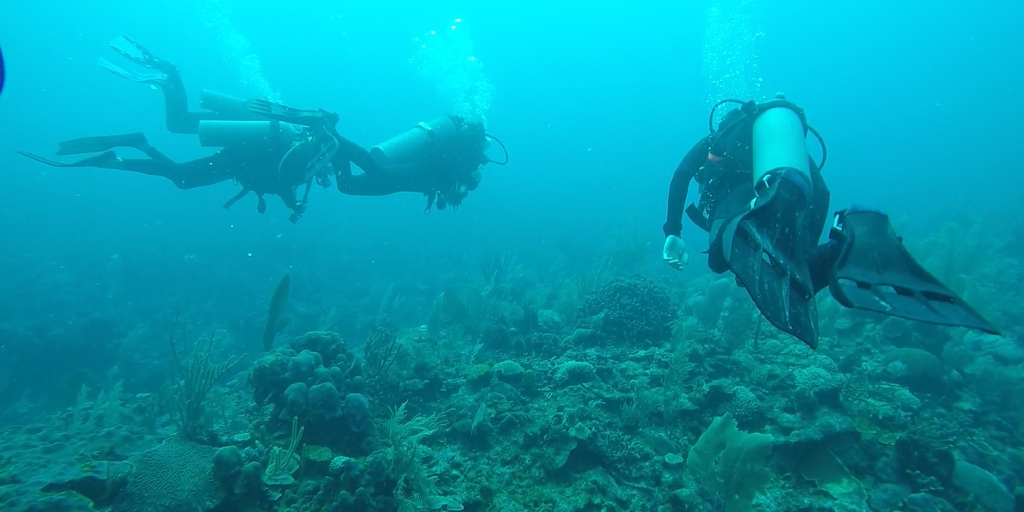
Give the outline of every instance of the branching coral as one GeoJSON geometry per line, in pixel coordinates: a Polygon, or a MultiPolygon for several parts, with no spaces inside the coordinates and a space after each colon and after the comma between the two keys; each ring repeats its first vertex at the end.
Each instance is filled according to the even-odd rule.
{"type": "MultiPolygon", "coordinates": [[[[203,402],[209,392],[220,378],[237,365],[245,356],[233,356],[219,363],[214,363],[212,359],[215,342],[215,335],[211,335],[207,341],[205,349],[201,346],[202,340],[198,340],[191,355],[186,358],[178,352],[176,337],[178,319],[177,316],[169,334],[169,340],[174,356],[174,360],[180,380],[177,387],[177,401],[181,435],[187,439],[194,440],[201,437],[204,413],[203,402]]],[[[184,327],[181,335],[184,337],[184,327]]]]}

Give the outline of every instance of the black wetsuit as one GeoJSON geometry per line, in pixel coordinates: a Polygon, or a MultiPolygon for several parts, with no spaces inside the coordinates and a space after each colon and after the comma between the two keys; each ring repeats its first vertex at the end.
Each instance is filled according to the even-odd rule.
{"type": "MultiPolygon", "coordinates": [[[[703,138],[694,145],[676,168],[670,186],[666,221],[662,228],[665,236],[681,236],[683,214],[687,211],[686,202],[690,180],[696,180],[701,189],[697,205],[689,213],[703,212],[707,217],[703,219],[691,214],[691,219],[710,235],[709,266],[715,273],[723,273],[729,270],[721,251],[721,225],[746,209],[754,196],[752,165],[746,158],[729,158],[716,162],[708,158],[713,135],[703,138]]],[[[804,225],[807,247],[816,245],[824,230],[829,214],[830,193],[815,163],[811,162],[811,173],[813,194],[804,218],[804,225]]],[[[839,254],[837,244],[830,240],[824,244],[818,245],[808,257],[815,293],[828,286],[830,272],[839,254]]]]}

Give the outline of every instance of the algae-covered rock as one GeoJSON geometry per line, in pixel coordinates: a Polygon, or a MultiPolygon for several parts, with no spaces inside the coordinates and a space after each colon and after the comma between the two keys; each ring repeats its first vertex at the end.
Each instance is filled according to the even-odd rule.
{"type": "Polygon", "coordinates": [[[518,363],[511,360],[506,360],[493,365],[492,370],[500,381],[511,384],[517,384],[521,382],[524,374],[524,368],[518,363]]]}
{"type": "Polygon", "coordinates": [[[490,383],[490,381],[493,375],[493,372],[490,366],[486,364],[476,364],[469,367],[466,371],[465,375],[467,384],[473,388],[478,388],[483,387],[490,383]]]}
{"type": "Polygon", "coordinates": [[[330,465],[335,458],[334,452],[329,448],[323,446],[311,445],[306,445],[303,449],[303,464],[305,464],[308,470],[316,474],[328,474],[330,465]]]}

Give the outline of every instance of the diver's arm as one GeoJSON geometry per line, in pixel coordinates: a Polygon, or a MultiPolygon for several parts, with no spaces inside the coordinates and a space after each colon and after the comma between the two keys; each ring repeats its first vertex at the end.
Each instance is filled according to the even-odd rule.
{"type": "Polygon", "coordinates": [[[681,237],[682,220],[690,182],[706,161],[710,145],[711,136],[709,135],[700,140],[685,156],[678,166],[671,181],[668,200],[667,218],[662,230],[666,237],[673,236],[681,237]]]}
{"type": "Polygon", "coordinates": [[[337,152],[332,160],[332,166],[339,188],[340,186],[340,181],[348,178],[352,176],[352,164],[347,155],[340,151],[337,152]]]}

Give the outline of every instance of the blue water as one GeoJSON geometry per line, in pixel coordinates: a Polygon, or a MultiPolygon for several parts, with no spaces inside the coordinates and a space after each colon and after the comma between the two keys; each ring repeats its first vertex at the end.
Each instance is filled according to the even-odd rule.
{"type": "MultiPolygon", "coordinates": [[[[0,102],[0,331],[62,327],[96,316],[110,319],[127,333],[180,307],[197,324],[232,330],[238,344],[245,333],[258,335],[269,295],[282,274],[290,271],[297,318],[292,334],[328,327],[356,340],[364,338],[389,287],[412,299],[404,325],[414,329],[444,286],[477,280],[479,261],[494,252],[514,253],[533,270],[558,262],[585,270],[618,232],[647,245],[647,273],[673,287],[705,273],[706,236],[686,223],[684,232],[694,263],[679,275],[660,262],[668,183],[679,160],[706,131],[708,110],[719,98],[764,99],[781,92],[802,107],[828,144],[827,178],[835,210],[857,201],[887,210],[903,235],[926,238],[953,217],[1020,216],[1024,71],[1022,63],[1024,4],[1007,0],[973,3],[714,0],[619,3],[499,2],[372,2],[196,0],[173,2],[40,0],[0,6],[0,36],[8,77],[0,102]],[[57,141],[86,136],[143,131],[152,144],[179,161],[210,154],[190,137],[166,133],[159,90],[117,78],[95,65],[100,57],[112,58],[106,43],[121,35],[132,37],[181,68],[193,110],[202,88],[340,113],[339,132],[367,147],[429,119],[457,110],[480,116],[511,153],[509,165],[483,167],[483,182],[459,210],[423,214],[424,198],[414,194],[360,198],[314,188],[306,216],[294,225],[276,198],[260,216],[251,196],[225,211],[220,205],[237,191],[231,183],[182,192],[164,179],[96,169],[52,169],[19,157],[15,149],[51,156],[57,141]]],[[[99,374],[118,360],[84,363],[99,374]]],[[[10,389],[37,387],[22,376],[10,389]]]]}
{"type": "Polygon", "coordinates": [[[920,221],[954,207],[972,210],[1012,206],[1023,179],[1013,166],[1021,157],[1014,124],[1024,109],[1014,98],[1024,81],[1015,57],[1024,37],[1013,25],[1021,11],[1012,2],[995,2],[985,9],[961,6],[938,9],[925,1],[900,4],[861,2],[827,10],[810,1],[774,6],[738,1],[714,3],[720,10],[753,9],[737,26],[709,14],[712,3],[649,2],[575,10],[542,3],[405,3],[384,7],[308,2],[296,4],[209,2],[102,2],[91,5],[58,2],[4,7],[2,42],[11,76],[0,107],[5,187],[0,191],[5,239],[22,265],[41,264],[40,259],[102,260],[144,245],[172,259],[175,252],[227,263],[242,273],[262,276],[269,269],[344,260],[346,267],[385,273],[388,265],[431,265],[470,252],[497,249],[549,253],[566,240],[597,246],[607,225],[633,219],[649,235],[656,258],[668,180],[683,152],[704,133],[710,95],[754,92],[769,96],[781,90],[807,110],[810,121],[825,135],[831,153],[828,175],[835,206],[861,200],[920,221]],[[184,193],[163,180],[96,170],[57,172],[19,159],[13,148],[48,154],[56,141],[85,135],[144,131],[155,145],[182,160],[199,154],[192,140],[164,132],[159,92],[106,74],[93,64],[116,35],[129,35],[180,66],[194,106],[202,87],[242,96],[276,96],[288,104],[341,112],[341,132],[367,146],[442,112],[446,98],[409,63],[418,50],[415,40],[431,30],[444,30],[458,17],[471,27],[471,45],[494,92],[487,114],[489,129],[507,145],[513,158],[508,168],[486,167],[483,185],[460,213],[422,216],[419,197],[353,198],[316,190],[311,210],[299,227],[286,224],[278,212],[256,216],[245,203],[225,212],[219,207],[231,185],[184,193]],[[713,87],[705,62],[736,57],[756,60],[757,91],[747,85],[753,76],[732,77],[733,86],[713,87]],[[757,41],[725,47],[756,52],[751,55],[715,55],[715,42],[723,30],[730,37],[757,41]]]}

